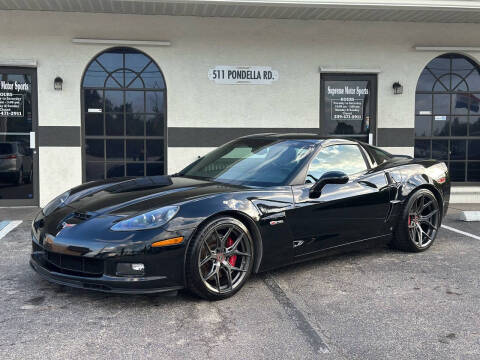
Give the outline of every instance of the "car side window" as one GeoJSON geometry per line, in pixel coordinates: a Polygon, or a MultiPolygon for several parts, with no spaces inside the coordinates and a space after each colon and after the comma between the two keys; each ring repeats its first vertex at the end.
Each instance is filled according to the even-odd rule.
{"type": "Polygon", "coordinates": [[[347,175],[350,175],[361,172],[368,169],[361,151],[357,145],[333,145],[322,149],[315,157],[310,164],[307,174],[306,182],[313,182],[314,179],[318,179],[327,172],[332,171],[339,171],[343,172],[347,175]]]}
{"type": "Polygon", "coordinates": [[[370,148],[373,153],[376,160],[379,165],[389,160],[392,156],[388,153],[380,149],[374,147],[370,147],[370,148]]]}

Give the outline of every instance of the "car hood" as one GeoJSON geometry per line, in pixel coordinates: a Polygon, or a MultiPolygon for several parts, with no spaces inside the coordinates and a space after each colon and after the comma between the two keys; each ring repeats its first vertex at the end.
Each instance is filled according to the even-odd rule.
{"type": "Polygon", "coordinates": [[[122,179],[108,183],[93,183],[87,188],[83,187],[72,192],[70,196],[74,199],[67,207],[73,208],[75,212],[89,216],[102,214],[123,215],[130,215],[151,210],[159,207],[183,202],[202,197],[240,190],[243,187],[220,183],[183,177],[156,176],[152,177],[122,179]],[[75,199],[76,195],[80,198],[75,199]]]}

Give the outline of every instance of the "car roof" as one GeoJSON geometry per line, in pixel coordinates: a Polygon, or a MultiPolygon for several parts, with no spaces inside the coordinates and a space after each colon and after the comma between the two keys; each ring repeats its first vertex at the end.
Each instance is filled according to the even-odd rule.
{"type": "Polygon", "coordinates": [[[356,144],[360,143],[364,146],[364,143],[359,141],[349,139],[339,138],[326,137],[318,134],[312,133],[261,133],[257,134],[254,134],[241,137],[242,138],[253,138],[274,139],[285,140],[283,139],[296,140],[312,140],[324,144],[333,143],[356,144]]]}

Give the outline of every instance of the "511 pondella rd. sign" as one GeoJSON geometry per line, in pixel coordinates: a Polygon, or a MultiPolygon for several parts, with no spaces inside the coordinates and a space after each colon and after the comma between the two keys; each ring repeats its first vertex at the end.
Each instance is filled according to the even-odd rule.
{"type": "Polygon", "coordinates": [[[262,85],[266,85],[270,84],[274,81],[278,80],[279,76],[277,71],[271,69],[271,67],[263,66],[229,66],[219,65],[214,68],[208,70],[208,78],[218,84],[239,84],[262,85]]]}

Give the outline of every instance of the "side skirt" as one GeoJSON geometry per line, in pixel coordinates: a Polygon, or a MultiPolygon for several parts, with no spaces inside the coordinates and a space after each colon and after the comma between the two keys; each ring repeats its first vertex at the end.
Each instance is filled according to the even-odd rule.
{"type": "Polygon", "coordinates": [[[334,255],[341,254],[353,251],[363,250],[377,247],[385,244],[389,242],[392,238],[392,234],[388,234],[370,238],[356,241],[345,244],[340,245],[310,253],[306,254],[299,255],[293,258],[292,261],[278,266],[262,269],[264,268],[260,268],[259,273],[267,271],[297,263],[334,255]]]}

